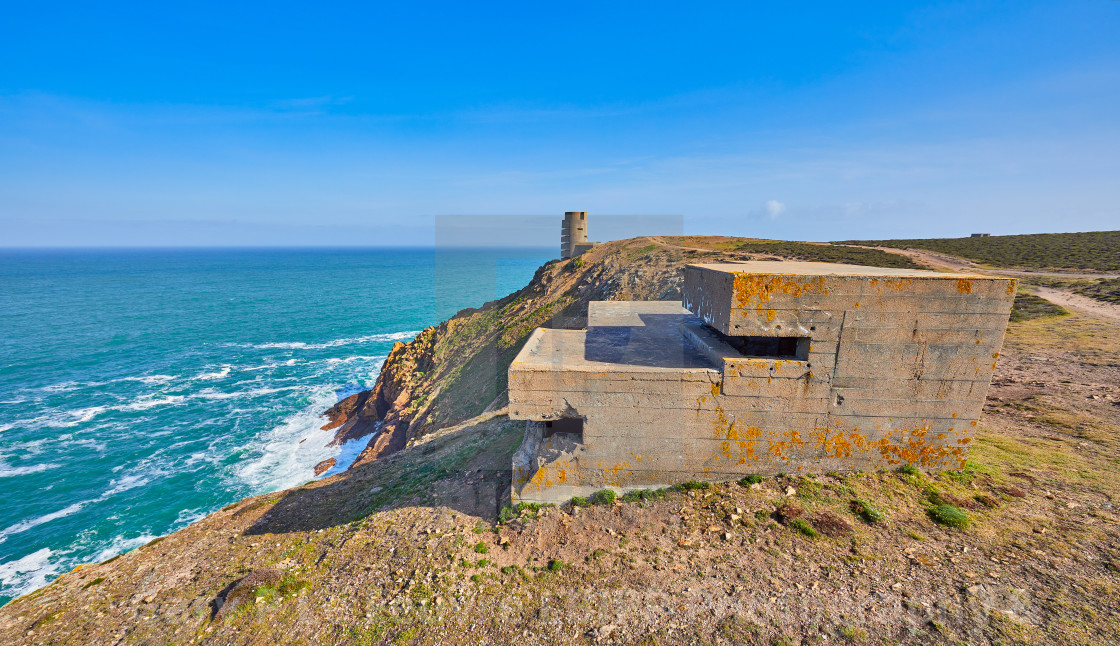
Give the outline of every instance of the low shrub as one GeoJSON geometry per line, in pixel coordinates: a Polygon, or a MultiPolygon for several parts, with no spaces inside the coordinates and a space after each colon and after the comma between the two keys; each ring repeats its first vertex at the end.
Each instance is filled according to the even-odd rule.
{"type": "Polygon", "coordinates": [[[670,491],[679,492],[685,492],[695,490],[706,490],[711,489],[712,485],[710,482],[690,481],[689,482],[681,483],[668,488],[670,491]]]}
{"type": "Polygon", "coordinates": [[[858,499],[850,501],[850,507],[853,512],[866,522],[871,524],[880,523],[885,521],[885,517],[882,513],[875,509],[868,502],[858,499]]]}
{"type": "Polygon", "coordinates": [[[607,489],[603,489],[594,493],[590,497],[590,503],[596,505],[608,506],[613,504],[616,499],[616,494],[613,490],[607,489]]]}
{"type": "Polygon", "coordinates": [[[811,538],[815,538],[819,536],[819,533],[807,522],[801,519],[796,519],[789,522],[788,525],[791,529],[811,538]]]}
{"type": "Polygon", "coordinates": [[[789,524],[794,520],[800,518],[805,512],[805,510],[797,506],[790,503],[784,503],[775,510],[775,514],[778,520],[784,524],[789,524]]]}
{"type": "Polygon", "coordinates": [[[970,521],[969,517],[966,512],[955,506],[946,504],[941,504],[935,506],[928,511],[930,518],[936,523],[950,527],[963,530],[968,528],[970,521]]]}
{"type": "Polygon", "coordinates": [[[643,489],[628,492],[622,496],[621,500],[625,502],[633,502],[657,500],[664,498],[665,494],[664,490],[643,489]]]}
{"type": "Polygon", "coordinates": [[[756,475],[750,475],[738,481],[741,486],[747,487],[752,484],[757,484],[763,482],[763,477],[756,475]]]}
{"type": "Polygon", "coordinates": [[[481,554],[485,554],[489,552],[488,547],[485,542],[479,542],[473,548],[475,552],[481,554]]]}
{"type": "Polygon", "coordinates": [[[572,498],[570,504],[574,507],[589,507],[592,505],[591,501],[584,497],[577,496],[572,498]]]}

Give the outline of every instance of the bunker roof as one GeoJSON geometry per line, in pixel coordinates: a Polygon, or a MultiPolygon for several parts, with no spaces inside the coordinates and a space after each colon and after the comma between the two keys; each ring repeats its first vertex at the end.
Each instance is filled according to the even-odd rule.
{"type": "Polygon", "coordinates": [[[885,276],[937,278],[992,278],[987,276],[973,274],[937,272],[933,271],[897,268],[886,268],[834,263],[815,262],[761,261],[748,261],[739,263],[692,264],[688,266],[710,271],[736,274],[741,273],[787,275],[828,276],[885,276]]]}

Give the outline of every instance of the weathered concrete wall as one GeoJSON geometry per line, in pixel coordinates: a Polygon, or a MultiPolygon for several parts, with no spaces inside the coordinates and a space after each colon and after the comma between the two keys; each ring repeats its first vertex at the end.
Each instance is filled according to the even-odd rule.
{"type": "Polygon", "coordinates": [[[685,275],[685,302],[708,326],[673,303],[592,303],[588,331],[536,330],[509,370],[511,418],[545,420],[576,416],[585,419],[582,438],[563,437],[566,449],[523,465],[514,488],[515,499],[554,502],[609,486],[621,490],[669,484],[691,479],[731,479],[754,473],[843,471],[886,468],[908,463],[930,468],[955,468],[964,460],[998,355],[1014,291],[1014,282],[1002,279],[806,263],[750,263],[745,265],[689,266],[685,275]],[[795,356],[778,358],[745,356],[724,335],[802,338],[795,356]]]}
{"type": "Polygon", "coordinates": [[[561,226],[561,259],[567,259],[580,255],[592,246],[588,243],[587,220],[587,212],[566,212],[561,226]]]}

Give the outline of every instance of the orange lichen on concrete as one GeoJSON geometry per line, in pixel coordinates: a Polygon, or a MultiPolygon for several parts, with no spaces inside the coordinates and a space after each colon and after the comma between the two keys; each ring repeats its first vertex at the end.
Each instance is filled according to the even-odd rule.
{"type": "Polygon", "coordinates": [[[734,297],[740,309],[746,309],[754,297],[756,310],[761,312],[764,304],[770,302],[772,295],[776,293],[787,294],[795,298],[800,297],[803,293],[827,294],[828,290],[825,285],[825,278],[821,276],[810,278],[806,278],[741,272],[735,275],[733,286],[734,297]]]}
{"type": "Polygon", "coordinates": [[[972,281],[967,279],[961,279],[957,281],[957,287],[958,291],[962,294],[972,294],[972,281]]]}

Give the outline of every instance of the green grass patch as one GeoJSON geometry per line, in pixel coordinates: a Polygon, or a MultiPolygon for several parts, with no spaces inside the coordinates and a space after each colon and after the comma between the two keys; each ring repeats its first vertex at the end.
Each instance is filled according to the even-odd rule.
{"type": "Polygon", "coordinates": [[[1066,316],[1071,313],[1064,308],[1032,294],[1024,293],[1018,293],[1015,298],[1009,320],[1014,323],[1054,316],[1066,316]]]}
{"type": "Polygon", "coordinates": [[[795,260],[852,264],[880,267],[921,269],[922,267],[904,256],[873,249],[864,249],[836,244],[830,245],[788,241],[742,241],[735,245],[734,250],[759,255],[771,255],[795,260]]]}
{"type": "Polygon", "coordinates": [[[712,488],[712,484],[710,482],[688,481],[689,482],[682,483],[669,487],[668,490],[674,492],[684,492],[696,490],[707,490],[712,488]]]}
{"type": "Polygon", "coordinates": [[[105,577],[98,577],[85,584],[82,588],[83,590],[102,583],[106,580],[105,577]]]}
{"type": "Polygon", "coordinates": [[[789,522],[788,526],[792,529],[808,537],[813,538],[819,537],[819,533],[807,522],[801,519],[795,519],[789,522]]]}
{"type": "Polygon", "coordinates": [[[882,523],[886,520],[885,516],[865,501],[860,499],[851,500],[850,506],[851,510],[859,517],[866,522],[870,524],[882,523]]]}
{"type": "Polygon", "coordinates": [[[665,492],[662,490],[643,489],[628,492],[621,497],[622,502],[640,502],[656,500],[664,498],[665,492]]]}
{"type": "Polygon", "coordinates": [[[484,554],[488,553],[489,549],[485,542],[478,542],[473,548],[475,553],[484,554]]]}
{"type": "Polygon", "coordinates": [[[574,496],[571,500],[570,504],[574,507],[590,507],[592,504],[588,498],[579,496],[574,496]]]}
{"type": "Polygon", "coordinates": [[[612,505],[615,501],[617,496],[613,490],[607,489],[603,489],[592,494],[589,499],[590,503],[595,505],[608,506],[612,505]]]}
{"type": "Polygon", "coordinates": [[[1109,271],[1120,270],[1120,231],[1099,231],[1095,232],[994,236],[983,238],[947,238],[845,241],[850,244],[907,249],[923,249],[947,254],[998,267],[1061,268],[1109,271]]]}
{"type": "Polygon", "coordinates": [[[968,528],[970,523],[970,519],[967,513],[955,506],[946,504],[941,504],[935,506],[928,510],[929,517],[935,522],[942,525],[958,529],[964,530],[968,528]]]}
{"type": "Polygon", "coordinates": [[[753,484],[757,484],[762,482],[763,478],[758,475],[751,475],[739,480],[739,483],[741,486],[748,487],[753,484]]]}
{"type": "Polygon", "coordinates": [[[1106,302],[1116,303],[1120,303],[1120,279],[1102,279],[1093,283],[1074,290],[1078,294],[1106,302]]]}
{"type": "Polygon", "coordinates": [[[568,564],[558,559],[551,559],[548,564],[547,570],[551,572],[557,572],[568,567],[568,564]]]}

